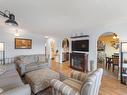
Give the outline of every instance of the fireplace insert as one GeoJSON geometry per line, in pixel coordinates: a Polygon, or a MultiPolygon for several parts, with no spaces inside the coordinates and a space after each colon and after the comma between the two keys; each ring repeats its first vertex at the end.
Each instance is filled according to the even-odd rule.
{"type": "Polygon", "coordinates": [[[88,54],[84,53],[76,53],[72,52],[74,53],[70,53],[70,67],[77,70],[84,72],[87,72],[88,70],[88,54]]]}

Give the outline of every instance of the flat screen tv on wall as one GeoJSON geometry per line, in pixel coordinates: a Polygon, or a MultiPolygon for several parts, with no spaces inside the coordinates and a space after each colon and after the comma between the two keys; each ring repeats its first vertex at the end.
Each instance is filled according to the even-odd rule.
{"type": "Polygon", "coordinates": [[[88,52],[89,50],[89,40],[75,40],[77,41],[72,41],[72,51],[77,51],[88,52]]]}

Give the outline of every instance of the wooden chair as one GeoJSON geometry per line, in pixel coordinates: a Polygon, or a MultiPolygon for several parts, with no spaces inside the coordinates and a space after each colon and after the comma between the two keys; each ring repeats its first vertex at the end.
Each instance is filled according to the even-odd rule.
{"type": "Polygon", "coordinates": [[[112,55],[112,62],[113,66],[112,70],[114,73],[115,67],[116,66],[118,66],[118,71],[119,69],[119,56],[112,55]]]}
{"type": "Polygon", "coordinates": [[[110,69],[111,67],[112,62],[112,58],[108,57],[106,57],[106,68],[110,69]]]}

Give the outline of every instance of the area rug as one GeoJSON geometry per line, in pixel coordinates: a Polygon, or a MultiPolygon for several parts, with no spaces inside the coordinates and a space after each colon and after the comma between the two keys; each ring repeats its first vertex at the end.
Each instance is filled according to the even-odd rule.
{"type": "MultiPolygon", "coordinates": [[[[50,86],[49,88],[46,89],[36,94],[37,95],[52,95],[50,86]]],[[[59,72],[60,76],[60,81],[62,81],[66,79],[67,77],[68,79],[68,77],[64,75],[64,74],[59,72]]],[[[35,95],[33,93],[30,95],[35,95]]]]}
{"type": "MultiPolygon", "coordinates": [[[[42,91],[36,94],[39,95],[52,95],[51,90],[51,88],[47,88],[47,89],[42,91]]],[[[59,72],[60,76],[60,81],[62,81],[66,79],[67,77],[68,79],[68,77],[64,75],[64,74],[59,72]]],[[[34,95],[34,94],[33,93],[33,95],[34,95]]]]}

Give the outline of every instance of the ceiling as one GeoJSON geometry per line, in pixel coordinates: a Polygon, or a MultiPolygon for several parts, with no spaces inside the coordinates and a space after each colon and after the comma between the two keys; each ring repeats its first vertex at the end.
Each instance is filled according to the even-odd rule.
{"type": "Polygon", "coordinates": [[[31,33],[36,33],[40,35],[61,36],[65,35],[70,34],[73,32],[83,32],[89,29],[96,28],[100,28],[98,27],[103,26],[109,24],[118,23],[122,20],[125,21],[125,18],[127,22],[127,0],[0,0],[0,9],[1,11],[8,10],[15,14],[17,22],[18,21],[20,25],[20,27],[21,27],[31,33]]]}

